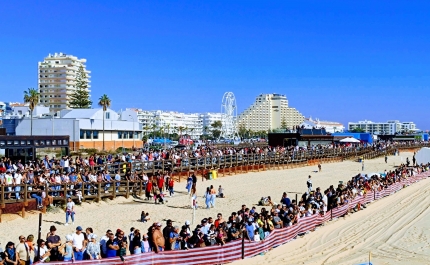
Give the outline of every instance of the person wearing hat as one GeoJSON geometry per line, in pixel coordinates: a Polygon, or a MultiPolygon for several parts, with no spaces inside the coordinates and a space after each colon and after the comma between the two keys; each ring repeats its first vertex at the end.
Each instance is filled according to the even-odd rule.
{"type": "Polygon", "coordinates": [[[209,219],[205,218],[203,220],[202,218],[201,225],[201,232],[206,235],[208,234],[209,228],[207,224],[208,224],[208,220],[209,219]]]}
{"type": "Polygon", "coordinates": [[[50,261],[56,261],[61,260],[61,256],[62,256],[59,251],[59,247],[62,245],[60,236],[56,235],[56,228],[53,224],[50,228],[50,232],[48,235],[47,240],[46,242],[48,247],[51,251],[50,261]]]}
{"type": "Polygon", "coordinates": [[[82,230],[83,230],[81,226],[79,226],[76,228],[76,232],[72,235],[73,244],[74,256],[76,261],[83,260],[84,249],[86,248],[85,238],[82,232],[82,230]]]}
{"type": "Polygon", "coordinates": [[[30,249],[27,243],[26,242],[26,238],[22,235],[20,236],[19,237],[19,242],[16,247],[16,253],[17,253],[21,264],[25,264],[26,265],[30,264],[30,249]]]}
{"type": "Polygon", "coordinates": [[[74,260],[73,243],[72,245],[73,239],[72,235],[66,235],[66,241],[63,245],[62,248],[64,248],[63,261],[72,261],[74,260]]]}
{"type": "Polygon", "coordinates": [[[153,232],[152,238],[153,240],[154,250],[157,254],[159,251],[163,251],[165,248],[165,240],[163,235],[160,229],[161,229],[162,224],[158,222],[157,224],[156,222],[155,228],[153,232]]]}
{"type": "Polygon", "coordinates": [[[87,254],[90,259],[101,259],[100,243],[99,245],[97,242],[97,235],[96,235],[93,233],[92,233],[88,235],[88,241],[89,241],[87,246],[86,251],[87,254]]]}

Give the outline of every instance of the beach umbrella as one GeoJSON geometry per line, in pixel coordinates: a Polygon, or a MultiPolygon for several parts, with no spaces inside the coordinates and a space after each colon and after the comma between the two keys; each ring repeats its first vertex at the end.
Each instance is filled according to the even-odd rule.
{"type": "Polygon", "coordinates": [[[348,143],[360,143],[360,140],[358,140],[352,137],[348,137],[346,138],[345,138],[339,141],[339,142],[348,143]]]}

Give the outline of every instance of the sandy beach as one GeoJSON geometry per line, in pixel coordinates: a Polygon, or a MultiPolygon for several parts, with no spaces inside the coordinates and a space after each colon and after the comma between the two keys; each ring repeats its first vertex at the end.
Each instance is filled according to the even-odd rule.
{"type": "MultiPolygon", "coordinates": [[[[369,251],[372,251],[375,264],[399,264],[407,259],[408,264],[423,264],[430,263],[430,224],[427,220],[429,213],[430,180],[428,179],[388,197],[373,203],[365,210],[342,219],[332,222],[312,233],[271,251],[263,256],[236,262],[238,264],[309,264],[352,264],[366,261],[369,251]]],[[[196,223],[208,216],[215,217],[219,211],[226,217],[232,212],[238,210],[243,203],[250,207],[255,205],[262,196],[271,196],[275,202],[279,201],[283,191],[289,193],[289,198],[295,198],[294,192],[306,192],[306,182],[308,175],[312,175],[314,187],[326,188],[330,185],[349,180],[352,176],[362,172],[360,163],[349,161],[339,163],[322,164],[322,172],[316,173],[316,166],[284,170],[274,170],[229,176],[203,182],[199,179],[197,185],[197,192],[199,196],[199,206],[204,207],[204,201],[202,197],[207,186],[211,185],[224,187],[227,198],[217,199],[215,208],[208,210],[202,208],[196,211],[196,223]]],[[[180,226],[187,220],[193,220],[189,197],[185,191],[185,182],[176,183],[175,189],[177,192],[165,205],[137,202],[132,199],[119,198],[98,203],[84,203],[76,208],[75,226],[64,226],[65,213],[48,213],[43,216],[43,225],[42,236],[46,235],[51,225],[57,225],[57,233],[63,237],[67,234],[72,233],[77,225],[93,228],[98,235],[103,235],[106,230],[120,228],[126,231],[132,226],[145,231],[150,225],[139,222],[141,211],[150,212],[151,221],[163,221],[170,218],[180,226]]],[[[3,248],[9,240],[17,242],[19,235],[38,234],[38,214],[29,212],[24,219],[16,215],[3,215],[3,221],[0,225],[0,240],[3,248]]],[[[365,161],[364,173],[381,172],[405,161],[406,157],[412,158],[412,153],[401,153],[399,157],[389,156],[387,165],[382,158],[365,161]]]]}

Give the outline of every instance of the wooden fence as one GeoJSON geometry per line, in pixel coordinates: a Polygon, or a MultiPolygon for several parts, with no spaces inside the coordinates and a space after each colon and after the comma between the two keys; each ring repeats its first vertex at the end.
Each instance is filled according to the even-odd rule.
{"type": "MultiPolygon", "coordinates": [[[[241,154],[195,158],[184,158],[176,160],[151,161],[107,164],[96,166],[92,168],[80,168],[76,170],[105,170],[112,174],[119,172],[123,176],[128,170],[146,174],[151,178],[157,171],[168,172],[178,182],[185,181],[192,171],[198,177],[205,179],[211,170],[216,170],[219,176],[229,175],[270,170],[277,170],[344,161],[345,160],[362,158],[366,160],[394,153],[395,149],[412,151],[430,144],[417,144],[413,145],[398,146],[380,150],[376,150],[370,147],[364,148],[336,149],[327,149],[303,151],[292,151],[281,153],[241,154]]],[[[144,193],[144,185],[142,180],[131,181],[123,180],[118,182],[104,183],[93,183],[87,182],[77,183],[47,184],[35,186],[26,184],[16,185],[12,187],[20,187],[21,200],[7,199],[10,194],[17,193],[13,189],[9,191],[7,186],[1,186],[0,201],[0,223],[2,213],[8,204],[14,204],[13,210],[19,209],[24,218],[26,210],[35,210],[34,200],[31,196],[35,189],[43,187],[46,193],[59,203],[66,202],[68,196],[78,199],[74,191],[80,190],[82,194],[82,201],[91,200],[99,201],[106,198],[113,199],[118,196],[123,196],[127,198],[132,194],[139,196],[144,193]]],[[[46,212],[47,200],[44,200],[42,212],[46,212]]]]}

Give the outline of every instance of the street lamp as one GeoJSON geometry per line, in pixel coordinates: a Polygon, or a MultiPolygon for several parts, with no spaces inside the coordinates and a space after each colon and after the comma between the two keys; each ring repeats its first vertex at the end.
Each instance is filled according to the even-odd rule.
{"type": "Polygon", "coordinates": [[[134,122],[135,124],[134,117],[132,115],[128,115],[132,118],[133,122],[133,130],[132,134],[133,140],[133,147],[135,147],[135,131],[134,122]]]}

